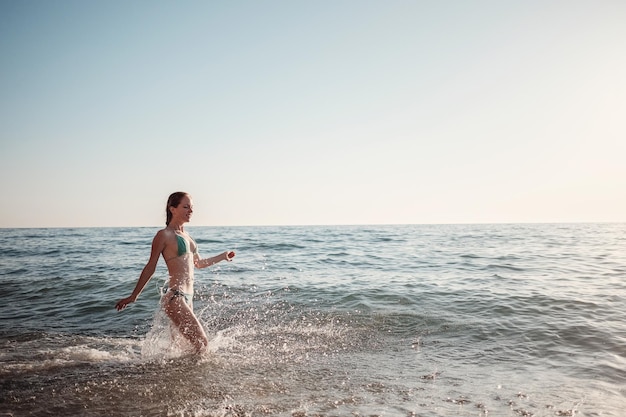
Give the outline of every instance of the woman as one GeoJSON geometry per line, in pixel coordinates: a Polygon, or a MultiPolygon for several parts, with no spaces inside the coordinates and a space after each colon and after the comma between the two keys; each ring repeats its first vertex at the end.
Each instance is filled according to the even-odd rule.
{"type": "Polygon", "coordinates": [[[193,346],[197,354],[205,351],[208,346],[208,339],[199,321],[193,312],[192,300],[193,296],[194,267],[203,268],[213,265],[223,260],[231,261],[235,254],[232,250],[210,258],[201,259],[196,243],[184,230],[184,224],[190,221],[193,210],[193,206],[191,196],[183,192],[177,192],[170,195],[166,208],[166,228],[158,231],[153,240],[150,258],[143,269],[135,288],[130,296],[119,301],[115,306],[118,311],[122,310],[130,303],[135,302],[155,271],[159,257],[162,255],[166,263],[170,276],[167,290],[162,296],[161,305],[167,315],[178,330],[193,346]]]}

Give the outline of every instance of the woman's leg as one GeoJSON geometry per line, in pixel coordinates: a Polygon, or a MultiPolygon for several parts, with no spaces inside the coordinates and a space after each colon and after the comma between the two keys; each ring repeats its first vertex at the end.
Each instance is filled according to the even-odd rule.
{"type": "Polygon", "coordinates": [[[208,339],[199,321],[192,311],[191,306],[187,305],[183,297],[179,296],[169,298],[167,294],[168,299],[164,300],[164,306],[165,312],[179,331],[194,347],[197,353],[201,353],[205,351],[208,346],[208,339]]]}

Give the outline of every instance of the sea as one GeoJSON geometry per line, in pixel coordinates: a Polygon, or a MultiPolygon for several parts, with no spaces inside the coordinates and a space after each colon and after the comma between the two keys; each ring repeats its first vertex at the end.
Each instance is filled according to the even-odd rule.
{"type": "Polygon", "coordinates": [[[213,256],[229,249],[237,251],[234,260],[196,271],[194,308],[210,340],[209,353],[194,356],[174,347],[168,321],[159,309],[160,289],[168,279],[163,259],[138,300],[120,313],[113,308],[118,300],[130,294],[149,255],[152,239],[159,228],[76,228],[0,229],[0,416],[424,416],[513,416],[626,416],[626,224],[485,224],[477,225],[377,225],[367,226],[185,227],[198,244],[202,256],[213,256]]]}

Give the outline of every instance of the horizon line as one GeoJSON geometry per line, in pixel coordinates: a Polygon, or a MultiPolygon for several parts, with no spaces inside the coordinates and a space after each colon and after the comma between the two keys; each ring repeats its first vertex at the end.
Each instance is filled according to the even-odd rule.
{"type": "MultiPolygon", "coordinates": [[[[626,221],[522,221],[518,222],[510,221],[504,221],[500,222],[453,222],[447,223],[443,222],[423,223],[359,223],[297,224],[271,224],[227,225],[208,225],[190,224],[186,227],[191,227],[236,228],[287,227],[360,227],[383,226],[463,226],[475,225],[479,226],[496,225],[531,225],[584,224],[625,224],[626,221]]],[[[162,228],[162,225],[124,226],[118,226],[0,226],[0,230],[15,229],[99,229],[146,228],[162,228]]]]}

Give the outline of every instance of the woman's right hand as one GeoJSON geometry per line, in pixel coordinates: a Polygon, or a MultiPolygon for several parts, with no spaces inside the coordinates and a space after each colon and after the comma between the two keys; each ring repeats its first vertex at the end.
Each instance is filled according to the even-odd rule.
{"type": "Polygon", "coordinates": [[[135,300],[132,295],[119,301],[116,305],[116,309],[119,311],[123,310],[129,304],[135,301],[135,300]]]}

